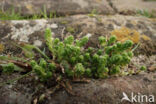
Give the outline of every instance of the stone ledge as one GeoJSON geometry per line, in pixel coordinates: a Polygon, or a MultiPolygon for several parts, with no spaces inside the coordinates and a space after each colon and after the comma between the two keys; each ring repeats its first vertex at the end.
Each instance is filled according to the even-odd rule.
{"type": "Polygon", "coordinates": [[[127,11],[127,15],[129,13],[135,13],[137,9],[138,10],[148,10],[149,12],[153,12],[151,11],[155,12],[155,16],[156,15],[156,11],[155,4],[156,6],[156,1],[152,1],[138,0],[110,0],[110,1],[112,4],[114,8],[116,8],[119,13],[125,13],[125,15],[127,11]]]}
{"type": "MultiPolygon", "coordinates": [[[[156,86],[156,73],[146,73],[142,74],[136,75],[121,77],[114,77],[106,79],[98,80],[91,80],[91,82],[87,83],[72,83],[72,92],[76,95],[71,95],[68,93],[63,89],[62,89],[58,91],[52,95],[46,97],[46,102],[45,100],[44,104],[74,104],[72,103],[79,104],[106,104],[131,104],[130,102],[126,101],[121,102],[122,97],[123,99],[123,94],[121,93],[125,92],[129,97],[131,100],[131,96],[130,98],[132,92],[137,95],[138,95],[138,93],[142,95],[148,95],[146,96],[153,95],[155,98],[153,99],[156,99],[156,91],[155,92],[156,86]]],[[[32,96],[34,91],[32,90],[38,86],[38,85],[35,84],[30,82],[30,80],[26,82],[16,83],[12,85],[6,85],[0,88],[0,94],[1,92],[0,98],[0,102],[3,104],[24,104],[22,103],[28,104],[32,104],[30,103],[34,101],[34,99],[32,96]]],[[[1,76],[0,81],[8,78],[5,76],[1,76]]],[[[144,102],[144,104],[149,104],[148,102],[144,102]]],[[[24,81],[31,78],[26,78],[24,81]]],[[[15,78],[15,75],[11,76],[13,77],[14,76],[15,78]]],[[[133,103],[136,104],[138,103],[133,103]]]]}
{"type": "MultiPolygon", "coordinates": [[[[123,97],[122,93],[124,92],[129,96],[130,96],[132,92],[136,94],[140,93],[144,95],[154,95],[156,99],[156,90],[155,92],[156,84],[156,73],[152,73],[150,74],[138,75],[114,78],[112,78],[104,80],[94,80],[90,82],[92,83],[86,84],[73,84],[73,92],[79,95],[77,96],[71,96],[66,93],[62,91],[59,91],[56,95],[51,98],[49,102],[51,102],[50,104],[56,103],[67,102],[70,104],[73,102],[88,104],[101,104],[99,103],[106,104],[128,104],[130,103],[125,101],[121,102],[122,97],[123,97]]],[[[145,102],[144,104],[146,104],[145,102]]]]}
{"type": "Polygon", "coordinates": [[[95,9],[101,14],[113,14],[114,12],[114,10],[112,9],[107,1],[108,0],[40,0],[36,1],[32,0],[3,0],[1,1],[0,2],[0,8],[5,11],[13,8],[17,11],[21,13],[21,14],[26,16],[29,15],[38,14],[42,11],[44,6],[47,8],[47,13],[54,12],[56,12],[59,16],[60,14],[63,15],[80,14],[86,14],[91,13],[92,10],[95,9]]]}
{"type": "MultiPolygon", "coordinates": [[[[61,38],[69,35],[73,35],[77,38],[81,37],[85,35],[90,35],[91,37],[90,39],[92,44],[95,45],[97,42],[97,37],[101,35],[108,36],[110,35],[113,30],[119,29],[123,27],[125,27],[133,30],[133,29],[139,32],[138,34],[146,36],[150,38],[142,42],[144,44],[141,50],[151,53],[155,52],[156,48],[156,20],[143,17],[122,16],[122,15],[107,16],[103,16],[99,15],[94,17],[90,17],[86,15],[74,15],[76,16],[72,16],[63,18],[57,18],[45,20],[46,19],[36,20],[18,20],[4,21],[0,21],[0,43],[3,44],[7,44],[6,48],[9,48],[12,43],[10,42],[24,42],[36,45],[37,46],[42,46],[42,43],[44,43],[44,32],[46,28],[51,28],[53,33],[53,36],[61,38]]],[[[131,34],[133,38],[135,39],[132,34],[131,34]]]]}

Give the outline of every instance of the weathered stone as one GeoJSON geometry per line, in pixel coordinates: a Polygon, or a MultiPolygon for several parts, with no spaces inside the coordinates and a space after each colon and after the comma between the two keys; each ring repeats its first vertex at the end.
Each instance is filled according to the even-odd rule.
{"type": "MultiPolygon", "coordinates": [[[[128,104],[131,102],[125,101],[121,102],[121,100],[123,97],[123,92],[124,92],[128,95],[129,99],[131,99],[131,95],[133,91],[134,95],[138,95],[138,93],[142,94],[143,95],[153,95],[156,99],[156,94],[155,90],[156,86],[156,77],[155,79],[156,73],[152,73],[154,74],[149,74],[134,76],[121,77],[115,78],[117,77],[104,80],[92,80],[90,83],[86,84],[73,84],[73,92],[76,93],[76,96],[71,96],[66,93],[67,92],[61,91],[57,92],[54,96],[52,96],[49,102],[51,103],[49,104],[55,104],[63,102],[70,104],[74,103],[73,102],[77,104],[114,104],[128,104]]],[[[147,103],[149,102],[144,102],[144,104],[149,104],[147,103]]],[[[145,98],[144,100],[145,101],[145,98]]]]}
{"type": "MultiPolygon", "coordinates": [[[[156,98],[156,90],[155,92],[156,86],[156,73],[141,73],[143,74],[129,76],[121,77],[114,77],[106,79],[96,80],[92,79],[91,82],[87,83],[73,83],[71,84],[72,88],[72,93],[75,95],[71,95],[68,93],[63,89],[60,90],[52,94],[53,95],[46,96],[45,101],[44,100],[43,104],[91,104],[127,104],[131,103],[125,100],[121,102],[121,100],[123,97],[123,92],[127,94],[130,100],[131,98],[131,94],[134,93],[134,95],[148,95],[146,96],[153,95],[155,100],[156,98]]],[[[34,88],[42,88],[41,86],[39,87],[39,85],[34,83],[34,81],[30,82],[30,76],[21,81],[18,82],[20,83],[15,83],[10,85],[6,85],[0,88],[0,94],[1,92],[0,99],[0,103],[3,104],[31,104],[36,98],[40,96],[40,94],[37,95],[33,97],[32,96],[35,92],[34,88]]],[[[2,75],[0,79],[1,83],[3,81],[4,83],[4,78],[8,80],[7,76],[2,75]]],[[[149,102],[145,102],[146,99],[142,99],[144,100],[143,104],[149,104],[149,102]]],[[[17,75],[11,75],[10,78],[13,77],[17,77],[17,75]]],[[[38,99],[37,102],[39,103],[38,99]]]]}
{"type": "MultiPolygon", "coordinates": [[[[143,43],[142,48],[141,48],[143,52],[151,53],[155,53],[156,51],[156,20],[154,19],[150,19],[142,17],[122,16],[123,15],[107,16],[100,16],[90,17],[86,15],[77,15],[73,16],[64,18],[56,18],[47,20],[43,19],[39,20],[25,20],[19,21],[21,20],[4,21],[0,21],[0,40],[1,44],[6,44],[6,48],[10,50],[12,46],[12,42],[25,42],[33,44],[36,44],[36,42],[43,41],[44,44],[44,32],[46,28],[51,28],[53,33],[53,36],[56,37],[63,38],[69,35],[73,35],[77,38],[81,37],[85,35],[89,34],[90,38],[91,44],[95,46],[97,42],[97,37],[101,35],[108,36],[110,36],[111,32],[118,29],[123,28],[123,32],[124,28],[129,28],[125,30],[129,32],[126,33],[124,31],[122,35],[126,34],[128,38],[129,37],[133,38],[135,41],[136,36],[143,37],[144,41],[141,43],[143,43]],[[133,35],[133,32],[137,33],[135,34],[137,35],[133,35]]],[[[43,43],[41,42],[40,42],[38,46],[39,46],[43,43]]],[[[121,33],[119,32],[121,31],[117,32],[115,33],[121,33]]]]}
{"type": "Polygon", "coordinates": [[[156,11],[155,5],[156,7],[156,1],[152,1],[138,0],[127,0],[129,1],[125,0],[111,0],[111,2],[114,7],[115,8],[116,8],[118,12],[123,13],[127,13],[125,12],[129,13],[133,13],[131,12],[135,13],[137,9],[138,10],[148,10],[150,12],[154,11],[155,13],[156,11]]]}
{"type": "MultiPolygon", "coordinates": [[[[0,86],[0,94],[1,92],[0,99],[0,104],[31,104],[32,95],[29,93],[31,89],[27,87],[22,86],[22,90],[20,92],[18,88],[18,92],[17,89],[16,90],[15,85],[18,85],[14,83],[10,85],[0,86]],[[26,92],[25,92],[24,91],[28,91],[26,92]],[[25,93],[23,94],[23,92],[25,93]]],[[[1,85],[3,81],[4,82],[7,80],[11,80],[19,76],[19,74],[14,74],[10,75],[0,75],[0,83],[1,85]]]]}
{"type": "Polygon", "coordinates": [[[55,12],[60,15],[77,14],[85,14],[89,13],[94,9],[95,9],[101,14],[110,14],[114,13],[113,9],[110,7],[108,2],[106,1],[108,0],[40,0],[36,1],[32,0],[3,0],[1,1],[0,2],[0,9],[1,7],[3,11],[5,11],[13,8],[17,11],[24,15],[29,15],[38,14],[46,8],[47,12],[47,13],[54,12],[55,12]]]}
{"type": "MultiPolygon", "coordinates": [[[[85,35],[89,36],[91,45],[96,46],[97,42],[97,37],[101,35],[105,36],[109,36],[113,30],[119,30],[114,33],[122,32],[120,28],[126,29],[125,35],[126,33],[128,37],[130,36],[135,39],[133,30],[131,34],[131,29],[137,31],[135,35],[142,37],[144,41],[143,42],[139,40],[145,46],[140,48],[141,50],[150,52],[154,55],[150,57],[138,56],[140,57],[134,57],[132,60],[133,67],[128,68],[135,68],[135,65],[147,65],[148,69],[153,71],[153,65],[155,65],[156,39],[156,19],[150,19],[142,17],[123,16],[119,15],[111,16],[99,16],[91,17],[84,15],[76,15],[71,17],[61,18],[57,18],[46,20],[45,19],[39,20],[26,20],[18,21],[20,20],[6,21],[0,21],[0,44],[4,44],[6,49],[5,48],[5,53],[10,53],[16,54],[20,53],[16,46],[12,43],[17,43],[21,42],[33,44],[40,47],[45,43],[44,38],[44,32],[46,28],[51,28],[54,37],[58,37],[61,39],[69,35],[73,35],[74,37],[79,38],[85,35]]],[[[96,80],[92,79],[90,83],[84,84],[76,83],[72,83],[72,91],[76,96],[69,95],[66,91],[62,89],[52,95],[45,98],[47,100],[42,104],[60,104],[64,103],[71,104],[75,103],[78,104],[96,104],[94,103],[101,104],[99,103],[106,104],[126,104],[130,103],[125,101],[121,102],[122,97],[123,97],[122,93],[124,92],[130,97],[131,93],[146,95],[154,95],[156,98],[156,91],[155,93],[156,85],[156,73],[156,72],[136,75],[131,76],[119,77],[113,77],[106,79],[100,80],[96,80]]],[[[39,86],[33,79],[31,75],[11,85],[5,85],[0,88],[0,104],[30,104],[43,93],[45,93],[45,88],[39,86]],[[38,94],[35,89],[38,89],[40,93],[38,94]]],[[[15,73],[8,76],[0,73],[0,83],[8,81],[8,80],[16,78],[20,76],[20,74],[15,73]]]]}

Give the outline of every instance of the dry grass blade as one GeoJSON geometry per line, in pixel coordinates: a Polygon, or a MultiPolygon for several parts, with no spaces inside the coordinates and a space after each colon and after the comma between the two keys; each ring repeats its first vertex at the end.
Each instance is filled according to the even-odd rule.
{"type": "Polygon", "coordinates": [[[84,78],[83,79],[77,78],[78,79],[73,79],[72,82],[77,83],[90,83],[91,80],[84,78]]]}

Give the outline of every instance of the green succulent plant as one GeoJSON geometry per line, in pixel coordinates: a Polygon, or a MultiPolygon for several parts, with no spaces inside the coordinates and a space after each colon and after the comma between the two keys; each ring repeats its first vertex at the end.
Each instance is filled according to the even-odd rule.
{"type": "MultiPolygon", "coordinates": [[[[132,56],[133,58],[133,53],[132,49],[133,43],[130,39],[122,43],[117,41],[115,36],[111,36],[110,38],[106,38],[102,36],[99,37],[99,43],[98,47],[94,47],[88,46],[89,38],[85,36],[79,39],[75,39],[73,38],[75,37],[71,36],[66,37],[62,42],[61,40],[57,38],[53,38],[52,34],[50,29],[46,29],[45,34],[45,38],[46,44],[50,53],[52,57],[49,57],[39,49],[31,45],[28,45],[25,49],[29,47],[31,52],[33,48],[34,49],[36,49],[41,55],[41,59],[40,57],[39,61],[31,60],[30,64],[33,70],[41,81],[46,81],[51,78],[55,74],[70,78],[74,78],[76,77],[80,78],[85,77],[100,78],[104,78],[110,75],[116,75],[120,73],[122,68],[130,63],[132,56]]],[[[12,73],[13,68],[14,68],[12,64],[8,64],[8,66],[4,67],[4,71],[9,68],[9,69],[12,73]]]]}
{"type": "Polygon", "coordinates": [[[142,71],[146,71],[147,70],[146,66],[141,66],[140,69],[142,71]]]}
{"type": "Polygon", "coordinates": [[[10,63],[6,64],[1,64],[3,70],[2,71],[3,73],[10,74],[16,71],[18,72],[22,71],[22,69],[14,64],[15,63],[10,63]]]}
{"type": "Polygon", "coordinates": [[[51,63],[47,63],[43,58],[41,58],[39,64],[35,61],[33,59],[30,63],[30,64],[32,67],[32,68],[37,75],[40,79],[40,81],[46,81],[53,76],[52,75],[52,74],[56,68],[55,64],[51,63]]]}
{"type": "Polygon", "coordinates": [[[10,73],[14,72],[15,68],[15,65],[13,63],[9,63],[5,65],[3,65],[3,72],[6,73],[10,73]]]}

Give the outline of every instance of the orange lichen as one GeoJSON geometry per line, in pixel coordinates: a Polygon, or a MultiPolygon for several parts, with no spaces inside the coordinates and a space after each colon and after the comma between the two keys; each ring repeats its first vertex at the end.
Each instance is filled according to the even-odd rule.
{"type": "Polygon", "coordinates": [[[4,48],[4,45],[0,44],[0,53],[3,52],[4,48]]]}
{"type": "Polygon", "coordinates": [[[119,29],[117,29],[111,32],[111,34],[117,36],[117,40],[123,42],[126,40],[131,40],[135,43],[138,43],[140,39],[140,33],[135,30],[124,27],[123,27],[119,29]]]}

